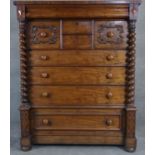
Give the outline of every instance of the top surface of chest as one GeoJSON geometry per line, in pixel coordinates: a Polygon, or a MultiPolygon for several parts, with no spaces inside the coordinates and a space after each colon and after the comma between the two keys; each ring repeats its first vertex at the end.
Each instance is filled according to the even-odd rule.
{"type": "Polygon", "coordinates": [[[17,0],[13,2],[16,4],[58,4],[62,3],[67,4],[100,4],[115,3],[113,4],[118,3],[141,3],[141,0],[41,0],[43,1],[39,0],[17,0]]]}

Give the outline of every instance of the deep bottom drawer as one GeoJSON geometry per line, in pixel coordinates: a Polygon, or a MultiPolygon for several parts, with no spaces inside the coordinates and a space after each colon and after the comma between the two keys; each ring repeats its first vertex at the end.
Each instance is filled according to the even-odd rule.
{"type": "Polygon", "coordinates": [[[35,144],[102,144],[119,145],[123,145],[124,141],[124,138],[122,137],[113,137],[97,136],[59,136],[55,135],[57,136],[33,136],[32,138],[32,142],[35,144]]]}
{"type": "Polygon", "coordinates": [[[121,115],[99,115],[88,115],[81,114],[83,115],[71,114],[73,115],[66,114],[68,115],[52,115],[38,116],[34,116],[34,118],[32,122],[33,128],[36,130],[82,130],[86,131],[93,130],[121,130],[121,126],[122,124],[121,119],[121,115]]]}
{"type": "Polygon", "coordinates": [[[32,139],[33,143],[38,144],[114,144],[119,145],[123,144],[124,134],[124,126],[125,122],[124,117],[124,111],[125,110],[116,108],[112,109],[80,109],[65,109],[58,108],[54,109],[49,107],[44,109],[34,108],[32,110],[32,118],[31,122],[32,132],[32,139]]]}

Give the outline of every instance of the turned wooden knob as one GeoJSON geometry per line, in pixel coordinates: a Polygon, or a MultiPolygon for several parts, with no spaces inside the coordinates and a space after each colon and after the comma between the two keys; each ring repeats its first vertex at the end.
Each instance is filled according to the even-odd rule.
{"type": "Polygon", "coordinates": [[[49,120],[47,119],[43,119],[42,121],[43,125],[48,125],[49,124],[49,120]]]}
{"type": "Polygon", "coordinates": [[[115,34],[111,31],[109,31],[108,33],[107,31],[107,36],[108,38],[112,38],[114,35],[115,34]]]}
{"type": "Polygon", "coordinates": [[[47,34],[46,32],[42,32],[41,31],[40,36],[44,38],[45,36],[46,38],[47,34]]]}
{"type": "Polygon", "coordinates": [[[112,79],[113,76],[112,73],[107,73],[106,76],[107,79],[112,79]]]}
{"type": "Polygon", "coordinates": [[[106,96],[108,99],[111,99],[113,95],[110,91],[106,96]]]}
{"type": "Polygon", "coordinates": [[[49,58],[47,56],[43,55],[39,58],[41,58],[41,60],[47,60],[49,58]]]}
{"type": "Polygon", "coordinates": [[[44,97],[48,97],[49,96],[48,92],[43,92],[42,95],[44,97]]]}
{"type": "Polygon", "coordinates": [[[111,122],[113,121],[109,119],[107,120],[106,121],[106,125],[111,126],[113,122],[111,122]]]}
{"type": "Polygon", "coordinates": [[[113,55],[109,55],[105,58],[109,61],[110,61],[114,59],[114,56],[113,55]]]}
{"type": "Polygon", "coordinates": [[[48,77],[48,73],[42,73],[41,76],[43,78],[47,78],[48,77]]]}

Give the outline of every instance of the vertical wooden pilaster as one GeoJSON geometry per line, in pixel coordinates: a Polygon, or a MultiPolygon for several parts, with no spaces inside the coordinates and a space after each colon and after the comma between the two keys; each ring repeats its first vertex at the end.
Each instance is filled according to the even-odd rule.
{"type": "Polygon", "coordinates": [[[31,109],[30,103],[28,99],[28,77],[27,79],[28,73],[28,69],[27,65],[28,59],[28,55],[26,49],[26,33],[25,35],[26,27],[25,9],[25,6],[23,5],[17,7],[17,15],[19,22],[19,32],[20,50],[20,64],[21,82],[21,102],[20,109],[21,127],[21,149],[25,151],[30,149],[31,147],[31,142],[30,125],[30,107],[31,109]]]}
{"type": "Polygon", "coordinates": [[[129,11],[130,17],[129,15],[128,31],[129,29],[128,43],[127,62],[127,66],[126,81],[127,85],[126,94],[126,132],[125,145],[125,149],[130,152],[131,152],[135,151],[136,147],[136,140],[135,133],[136,115],[136,109],[134,104],[135,100],[135,54],[136,52],[135,47],[136,35],[135,31],[136,27],[137,10],[138,6],[136,3],[132,3],[131,2],[129,11]]]}

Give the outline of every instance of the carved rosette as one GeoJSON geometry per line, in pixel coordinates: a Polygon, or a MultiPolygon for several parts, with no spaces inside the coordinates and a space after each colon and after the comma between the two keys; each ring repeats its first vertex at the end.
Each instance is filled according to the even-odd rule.
{"type": "Polygon", "coordinates": [[[127,97],[127,102],[128,106],[134,104],[135,88],[135,39],[136,41],[135,34],[136,36],[135,29],[135,22],[134,20],[129,22],[129,38],[128,45],[127,60],[127,79],[126,77],[127,81],[127,94],[126,99],[127,97]]]}
{"type": "Polygon", "coordinates": [[[110,23],[106,24],[108,23],[104,24],[102,24],[98,26],[97,35],[98,33],[97,40],[99,44],[105,44],[110,43],[119,44],[123,42],[123,35],[124,31],[123,30],[123,26],[121,25],[114,25],[110,23]]]}
{"type": "Polygon", "coordinates": [[[35,26],[35,24],[32,28],[32,43],[35,44],[44,44],[46,43],[51,44],[55,44],[57,40],[57,34],[56,36],[57,28],[58,27],[52,26],[35,26]]]}

